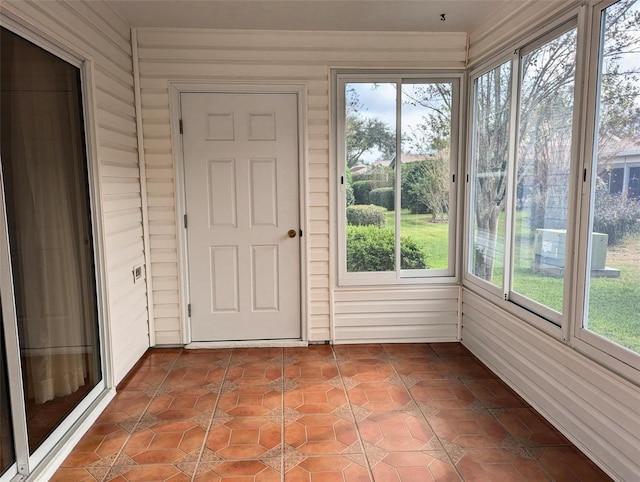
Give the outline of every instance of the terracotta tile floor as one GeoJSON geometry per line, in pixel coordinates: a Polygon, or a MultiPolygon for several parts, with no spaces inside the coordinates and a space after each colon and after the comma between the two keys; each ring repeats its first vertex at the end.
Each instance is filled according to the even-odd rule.
{"type": "Polygon", "coordinates": [[[307,348],[275,348],[207,350],[151,349],[118,388],[119,393],[52,478],[56,481],[234,481],[238,482],[429,481],[602,481],[610,479],[464,348],[455,344],[359,345],[342,346],[314,345],[307,348]]]}

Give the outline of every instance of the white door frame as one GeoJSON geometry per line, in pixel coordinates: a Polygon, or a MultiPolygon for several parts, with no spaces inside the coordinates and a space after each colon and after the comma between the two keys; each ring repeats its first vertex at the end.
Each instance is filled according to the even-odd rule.
{"type": "MultiPolygon", "coordinates": [[[[176,223],[178,247],[178,269],[181,339],[183,344],[188,345],[192,343],[191,328],[187,308],[190,299],[189,284],[187,231],[184,227],[184,216],[186,212],[186,190],[184,170],[183,139],[180,130],[181,109],[180,98],[181,93],[228,93],[232,94],[253,93],[288,93],[297,95],[299,180],[299,202],[300,224],[303,234],[300,240],[300,295],[301,341],[306,343],[308,339],[308,322],[309,304],[308,261],[309,232],[307,210],[307,197],[306,154],[307,150],[306,141],[306,86],[302,84],[260,84],[240,83],[236,84],[222,83],[198,83],[170,82],[170,114],[174,169],[174,178],[176,206],[176,223]]],[[[277,339],[267,342],[272,346],[278,344],[277,339]]]]}

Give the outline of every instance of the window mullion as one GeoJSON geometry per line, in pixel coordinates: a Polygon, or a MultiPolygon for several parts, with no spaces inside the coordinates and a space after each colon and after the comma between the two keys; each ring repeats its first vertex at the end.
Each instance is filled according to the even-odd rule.
{"type": "Polygon", "coordinates": [[[401,279],[401,198],[402,154],[402,79],[397,80],[396,99],[396,151],[395,156],[396,160],[395,165],[395,194],[394,198],[395,224],[394,228],[395,232],[395,258],[396,278],[401,279]]]}
{"type": "Polygon", "coordinates": [[[517,177],[517,159],[518,131],[519,120],[518,109],[520,98],[521,68],[520,55],[520,51],[516,50],[513,55],[511,74],[511,95],[509,135],[508,161],[506,170],[507,186],[505,193],[505,237],[504,254],[503,293],[505,301],[509,299],[512,291],[512,284],[514,265],[514,256],[513,258],[515,233],[513,228],[514,224],[514,196],[517,177]]]}

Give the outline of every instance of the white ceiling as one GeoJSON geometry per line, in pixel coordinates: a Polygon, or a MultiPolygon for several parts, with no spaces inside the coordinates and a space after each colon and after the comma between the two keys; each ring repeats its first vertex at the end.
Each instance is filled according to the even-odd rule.
{"type": "Polygon", "coordinates": [[[501,5],[511,0],[206,0],[103,0],[131,27],[156,27],[242,29],[346,31],[392,31],[469,32],[488,18],[501,5]],[[446,21],[439,18],[444,12],[446,21]]]}

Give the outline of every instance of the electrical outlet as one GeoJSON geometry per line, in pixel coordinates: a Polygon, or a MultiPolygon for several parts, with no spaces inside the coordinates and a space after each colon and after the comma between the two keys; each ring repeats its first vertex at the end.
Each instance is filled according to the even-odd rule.
{"type": "Polygon", "coordinates": [[[135,265],[132,270],[133,280],[134,284],[136,281],[141,279],[142,277],[143,270],[142,269],[142,265],[135,265]]]}

